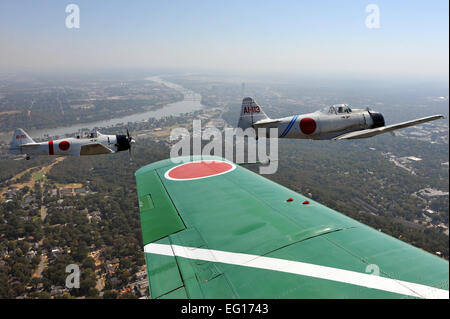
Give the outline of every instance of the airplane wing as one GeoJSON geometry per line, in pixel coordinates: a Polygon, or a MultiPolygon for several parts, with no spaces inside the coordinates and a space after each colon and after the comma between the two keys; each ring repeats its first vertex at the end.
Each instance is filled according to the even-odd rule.
{"type": "Polygon", "coordinates": [[[400,123],[381,127],[377,128],[358,131],[348,133],[335,137],[334,140],[349,139],[353,139],[366,138],[374,136],[380,134],[415,125],[443,118],[445,117],[442,115],[434,115],[432,116],[426,117],[418,119],[400,123]]]}
{"type": "Polygon", "coordinates": [[[192,157],[182,164],[175,164],[170,160],[160,161],[141,168],[135,173],[139,200],[141,226],[150,293],[152,298],[340,298],[449,298],[449,265],[447,261],[369,227],[323,205],[235,164],[216,157],[192,157]]]}
{"type": "Polygon", "coordinates": [[[114,153],[114,151],[103,145],[99,143],[91,143],[93,144],[82,145],[80,151],[80,155],[94,155],[107,154],[114,153]]]}

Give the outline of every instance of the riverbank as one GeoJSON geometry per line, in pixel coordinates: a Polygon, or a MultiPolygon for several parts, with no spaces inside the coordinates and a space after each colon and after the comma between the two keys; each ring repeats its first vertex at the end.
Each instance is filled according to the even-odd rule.
{"type": "MultiPolygon", "coordinates": [[[[74,125],[34,130],[27,132],[32,138],[40,139],[53,138],[59,136],[63,136],[77,133],[81,130],[92,130],[116,126],[118,124],[132,123],[146,121],[150,118],[154,118],[158,119],[168,116],[176,116],[183,113],[190,113],[202,109],[201,99],[202,99],[201,95],[172,82],[166,81],[158,77],[147,77],[144,80],[157,82],[175,90],[182,94],[183,94],[183,100],[165,105],[145,112],[140,112],[110,119],[98,121],[74,124],[74,125]]],[[[0,142],[9,142],[13,133],[12,131],[8,132],[0,132],[0,142]]]]}

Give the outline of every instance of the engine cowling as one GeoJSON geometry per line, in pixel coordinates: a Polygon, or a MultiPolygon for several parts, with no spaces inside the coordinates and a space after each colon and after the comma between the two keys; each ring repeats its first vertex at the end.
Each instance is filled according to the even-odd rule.
{"type": "Polygon", "coordinates": [[[117,151],[124,151],[130,149],[130,142],[127,136],[128,135],[116,135],[116,143],[117,151]]]}
{"type": "Polygon", "coordinates": [[[385,122],[384,118],[382,114],[378,112],[374,112],[370,111],[369,113],[373,123],[372,124],[371,128],[376,128],[385,126],[385,122]]]}

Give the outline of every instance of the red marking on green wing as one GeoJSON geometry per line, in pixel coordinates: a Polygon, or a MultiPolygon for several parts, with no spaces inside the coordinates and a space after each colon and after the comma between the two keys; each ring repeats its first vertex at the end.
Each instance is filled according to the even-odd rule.
{"type": "Polygon", "coordinates": [[[165,173],[165,178],[173,180],[189,180],[200,179],[214,176],[224,174],[231,171],[235,169],[235,165],[227,162],[219,161],[196,161],[198,162],[193,162],[182,164],[173,168],[169,170],[165,173]]]}

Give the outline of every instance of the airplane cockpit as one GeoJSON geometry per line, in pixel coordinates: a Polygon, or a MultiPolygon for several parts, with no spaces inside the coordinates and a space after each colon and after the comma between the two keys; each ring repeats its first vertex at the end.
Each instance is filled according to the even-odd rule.
{"type": "Polygon", "coordinates": [[[88,138],[97,138],[98,134],[97,132],[89,132],[88,134],[88,138]]]}
{"type": "Polygon", "coordinates": [[[330,108],[325,108],[323,111],[326,113],[330,114],[334,114],[351,113],[352,112],[351,108],[346,104],[336,104],[329,107],[330,108]]]}
{"type": "Polygon", "coordinates": [[[83,138],[86,139],[90,139],[97,138],[98,136],[98,132],[96,131],[92,131],[94,132],[84,132],[83,134],[79,134],[77,135],[77,139],[83,138]]]}

